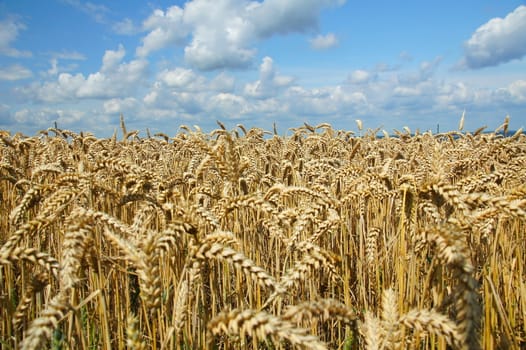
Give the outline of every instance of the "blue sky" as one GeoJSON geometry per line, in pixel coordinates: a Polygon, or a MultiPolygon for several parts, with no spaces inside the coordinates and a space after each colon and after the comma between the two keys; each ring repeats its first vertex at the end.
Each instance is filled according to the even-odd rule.
{"type": "Polygon", "coordinates": [[[0,129],[32,135],[57,123],[63,129],[91,132],[100,137],[109,137],[119,125],[119,114],[124,114],[128,129],[175,135],[180,125],[197,125],[207,131],[217,128],[216,119],[231,128],[238,124],[271,130],[274,122],[283,134],[289,127],[327,122],[337,129],[356,130],[356,119],[362,120],[364,128],[392,130],[406,126],[413,130],[455,130],[465,110],[465,129],[472,130],[484,125],[490,130],[497,128],[509,114],[512,129],[526,126],[526,5],[524,1],[409,1],[293,0],[91,1],[69,0],[0,0],[0,129]]]}

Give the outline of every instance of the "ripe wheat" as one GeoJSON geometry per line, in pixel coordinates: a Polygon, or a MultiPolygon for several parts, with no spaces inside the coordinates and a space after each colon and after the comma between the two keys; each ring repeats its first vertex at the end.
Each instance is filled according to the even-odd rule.
{"type": "Polygon", "coordinates": [[[209,133],[182,125],[175,136],[128,131],[122,118],[122,134],[115,133],[110,139],[101,139],[89,134],[51,128],[31,137],[0,130],[0,342],[4,348],[39,349],[51,346],[69,349],[115,348],[278,349],[469,349],[524,348],[526,344],[526,240],[524,234],[526,215],[526,137],[520,132],[504,137],[510,131],[508,118],[495,132],[465,131],[462,119],[458,131],[436,134],[405,129],[378,138],[379,129],[365,130],[363,121],[357,121],[360,136],[324,123],[291,129],[288,136],[240,125],[231,131],[223,124],[209,133]]]}

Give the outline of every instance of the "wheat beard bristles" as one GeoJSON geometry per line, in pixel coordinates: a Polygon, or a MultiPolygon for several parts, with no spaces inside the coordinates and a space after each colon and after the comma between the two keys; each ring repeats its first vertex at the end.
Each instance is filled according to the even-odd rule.
{"type": "Polygon", "coordinates": [[[322,300],[304,302],[297,305],[289,306],[282,315],[282,319],[293,321],[297,323],[305,320],[309,320],[315,317],[320,317],[324,320],[330,320],[335,319],[350,324],[357,320],[357,315],[347,306],[334,299],[320,299],[322,300]]]}
{"type": "Polygon", "coordinates": [[[235,310],[228,312],[222,312],[212,319],[207,325],[209,342],[212,346],[214,336],[224,333],[230,335],[238,335],[243,338],[246,336],[250,336],[259,340],[264,340],[270,337],[278,344],[281,339],[289,341],[293,345],[306,349],[319,350],[323,350],[327,349],[326,345],[315,336],[309,335],[305,329],[298,328],[291,323],[280,318],[262,311],[257,312],[249,309],[250,310],[235,310]]]}
{"type": "Polygon", "coordinates": [[[446,339],[447,343],[457,348],[462,348],[463,337],[459,332],[458,326],[446,316],[432,310],[420,310],[414,309],[401,316],[399,322],[411,329],[421,332],[426,332],[442,336],[446,339]]]}
{"type": "Polygon", "coordinates": [[[242,254],[234,250],[219,243],[204,243],[199,248],[195,254],[195,257],[200,260],[213,259],[223,260],[231,262],[237,267],[238,267],[249,277],[254,280],[260,285],[264,287],[269,288],[272,290],[276,290],[277,286],[275,279],[262,268],[256,265],[253,261],[242,254]]]}

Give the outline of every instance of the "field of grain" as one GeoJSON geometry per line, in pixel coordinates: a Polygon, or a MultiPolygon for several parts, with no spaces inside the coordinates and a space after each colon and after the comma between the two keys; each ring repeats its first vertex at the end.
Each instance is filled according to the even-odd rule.
{"type": "Polygon", "coordinates": [[[300,126],[286,136],[240,125],[230,131],[221,124],[210,134],[183,125],[174,137],[162,134],[141,136],[122,125],[122,131],[108,139],[51,128],[31,137],[0,131],[0,343],[3,349],[476,349],[517,349],[526,347],[526,137],[520,132],[508,136],[508,120],[495,132],[415,133],[396,131],[395,136],[376,137],[376,130],[336,131],[329,124],[300,126]]]}

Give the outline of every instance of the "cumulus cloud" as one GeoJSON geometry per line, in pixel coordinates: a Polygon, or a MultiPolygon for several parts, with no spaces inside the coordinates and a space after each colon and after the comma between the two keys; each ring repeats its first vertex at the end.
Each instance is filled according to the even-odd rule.
{"type": "Polygon", "coordinates": [[[299,86],[295,86],[288,89],[286,93],[286,97],[290,104],[290,109],[294,114],[301,115],[321,115],[326,116],[331,115],[335,117],[350,113],[358,112],[362,113],[369,109],[368,103],[368,99],[365,93],[361,91],[355,91],[342,86],[338,85],[322,88],[306,89],[299,86]]]}
{"type": "Polygon", "coordinates": [[[499,88],[494,91],[492,91],[491,95],[486,98],[493,102],[497,102],[507,106],[514,105],[518,105],[520,106],[526,103],[526,80],[517,80],[507,85],[509,86],[499,88]]]}
{"type": "MultiPolygon", "coordinates": [[[[158,116],[164,115],[168,115],[170,110],[175,115],[195,116],[193,117],[198,118],[200,114],[205,112],[214,113],[219,112],[214,110],[215,106],[218,105],[218,95],[223,96],[233,95],[233,91],[235,86],[235,79],[224,72],[220,73],[213,77],[208,78],[188,68],[177,67],[172,69],[164,69],[157,76],[157,80],[151,84],[150,90],[143,96],[142,101],[148,110],[155,109],[158,116]]],[[[221,107],[225,104],[219,104],[221,107]]]]}
{"type": "Polygon", "coordinates": [[[116,114],[123,113],[130,110],[134,109],[137,105],[138,101],[132,97],[126,98],[113,98],[104,102],[103,107],[105,113],[110,114],[116,114]]]}
{"type": "Polygon", "coordinates": [[[211,90],[218,92],[222,92],[226,93],[231,92],[234,90],[235,86],[235,79],[227,74],[223,72],[214,77],[209,83],[209,86],[211,90]]]}
{"type": "Polygon", "coordinates": [[[455,106],[459,107],[472,104],[476,98],[476,92],[464,82],[453,82],[445,85],[445,83],[438,87],[435,100],[437,104],[443,108],[448,109],[455,106]]]}
{"type": "Polygon", "coordinates": [[[326,7],[343,5],[345,0],[291,0],[287,1],[277,0],[266,0],[260,3],[253,2],[248,6],[249,12],[249,16],[255,25],[258,36],[266,37],[278,34],[286,34],[294,32],[303,32],[317,28],[319,12],[326,7]]]}
{"type": "Polygon", "coordinates": [[[213,111],[214,110],[222,116],[230,118],[236,115],[242,114],[246,112],[249,103],[246,101],[244,97],[240,96],[230,93],[220,93],[211,97],[211,102],[214,107],[213,111]]]}
{"type": "Polygon", "coordinates": [[[12,47],[12,43],[16,40],[18,36],[20,31],[26,29],[26,26],[22,23],[15,17],[10,17],[0,22],[0,55],[3,55],[11,57],[29,57],[32,55],[30,51],[20,50],[12,47]]]}
{"type": "Polygon", "coordinates": [[[195,0],[186,4],[184,11],[184,21],[191,28],[192,38],[190,42],[184,49],[186,61],[191,65],[202,70],[210,70],[224,68],[245,68],[249,66],[256,53],[255,49],[248,47],[254,38],[254,23],[247,15],[249,4],[245,1],[238,2],[229,0],[210,1],[206,0],[195,0]]]}
{"type": "Polygon", "coordinates": [[[12,81],[26,79],[31,77],[32,76],[32,72],[28,69],[19,64],[14,64],[4,68],[0,68],[0,80],[5,80],[12,81]]]}
{"type": "MultiPolygon", "coordinates": [[[[235,79],[224,72],[217,74],[214,78],[209,79],[189,68],[177,67],[173,69],[163,69],[157,76],[157,81],[153,84],[153,88],[156,90],[162,89],[167,91],[190,92],[232,92],[235,86],[235,79]]],[[[151,99],[155,95],[151,95],[147,98],[151,99]]]]}
{"type": "Polygon", "coordinates": [[[125,55],[125,50],[122,44],[120,44],[118,48],[118,50],[106,50],[102,60],[102,66],[101,70],[102,72],[106,72],[114,70],[120,64],[123,59],[125,55]]]}
{"type": "Polygon", "coordinates": [[[474,69],[497,65],[508,62],[515,59],[520,59],[526,55],[526,6],[521,5],[504,18],[494,18],[481,26],[474,32],[470,39],[464,43],[464,47],[465,55],[459,65],[461,67],[474,69]]]}
{"type": "Polygon", "coordinates": [[[373,74],[365,70],[364,70],[358,69],[360,70],[354,70],[350,75],[348,79],[349,82],[353,84],[364,84],[370,81],[373,76],[373,74]]]}
{"type": "Polygon", "coordinates": [[[45,71],[40,72],[41,75],[45,77],[56,76],[62,72],[72,71],[77,68],[78,65],[75,63],[69,63],[65,65],[60,64],[60,60],[73,61],[78,61],[86,59],[84,55],[75,51],[63,51],[61,52],[53,52],[49,54],[50,57],[49,62],[50,67],[45,71]]]}
{"type": "Polygon", "coordinates": [[[263,57],[259,72],[259,80],[255,81],[256,82],[246,84],[244,90],[245,95],[257,98],[267,98],[276,95],[280,89],[290,85],[294,81],[293,77],[278,75],[271,57],[263,57]]]}
{"type": "Polygon", "coordinates": [[[152,52],[177,43],[182,43],[182,40],[185,39],[189,32],[186,25],[183,21],[183,9],[177,6],[173,6],[164,11],[157,9],[143,22],[143,30],[149,31],[147,35],[142,40],[142,45],[137,48],[136,53],[139,56],[143,57],[148,55],[152,52]]]}
{"type": "Polygon", "coordinates": [[[328,33],[327,35],[321,35],[321,34],[315,37],[310,40],[311,47],[316,50],[323,50],[328,49],[334,47],[338,45],[338,40],[336,36],[332,33],[328,33]]]}
{"type": "Polygon", "coordinates": [[[80,73],[75,74],[65,73],[60,73],[56,79],[42,83],[34,83],[28,87],[18,89],[18,91],[44,102],[56,102],[67,101],[75,99],[98,99],[123,97],[134,92],[146,76],[148,63],[145,59],[138,59],[127,62],[122,61],[125,55],[124,47],[121,44],[117,50],[107,50],[103,57],[100,71],[85,76],[80,73]]]}
{"type": "MultiPolygon", "coordinates": [[[[292,123],[291,119],[300,122],[309,118],[325,119],[343,123],[350,116],[364,118],[372,115],[385,118],[382,122],[387,127],[400,127],[400,123],[414,122],[406,119],[415,116],[420,118],[431,114],[458,117],[464,108],[471,112],[477,108],[477,113],[485,106],[501,106],[524,103],[525,83],[521,79],[500,89],[491,89],[471,85],[458,81],[446,81],[435,77],[435,72],[441,61],[440,57],[427,61],[423,61],[413,69],[378,71],[375,67],[369,70],[363,69],[351,72],[345,84],[313,88],[308,88],[301,85],[301,80],[295,80],[279,73],[273,60],[269,57],[264,57],[259,68],[259,79],[245,84],[236,90],[234,79],[222,73],[214,77],[206,78],[192,69],[178,68],[167,70],[160,74],[148,93],[144,95],[143,102],[148,112],[153,111],[158,118],[167,118],[173,115],[202,123],[219,118],[226,121],[242,121],[252,125],[269,125],[269,120],[279,120],[283,117],[288,117],[282,123],[292,123]],[[225,81],[230,91],[216,91],[212,86],[212,81],[225,81]]],[[[418,126],[428,128],[435,125],[438,120],[431,123],[422,120],[418,126]]],[[[374,120],[369,121],[376,127],[374,120]]]]}
{"type": "Polygon", "coordinates": [[[510,95],[514,98],[516,102],[520,102],[522,103],[526,102],[526,80],[517,80],[509,85],[508,88],[510,95]]]}
{"type": "MultiPolygon", "coordinates": [[[[215,1],[205,0],[194,0],[186,3],[184,7],[172,6],[165,11],[157,10],[143,23],[143,28],[149,32],[142,40],[142,45],[137,48],[137,55],[144,57],[157,50],[173,45],[187,43],[184,50],[186,61],[192,66],[201,70],[209,70],[225,68],[244,68],[249,67],[257,51],[253,48],[255,41],[275,35],[316,30],[320,11],[326,7],[344,4],[344,0],[266,0],[262,2],[248,1],[219,0],[215,1]]],[[[326,41],[320,45],[334,44],[335,37],[330,35],[317,41],[326,41]]]]}
{"type": "Polygon", "coordinates": [[[19,123],[30,123],[41,128],[46,128],[50,126],[55,122],[63,126],[67,127],[72,125],[76,122],[80,121],[85,114],[86,113],[81,111],[45,108],[33,110],[31,109],[25,108],[14,112],[14,119],[19,123]]]}
{"type": "Polygon", "coordinates": [[[51,58],[49,62],[50,66],[50,68],[44,72],[41,72],[41,75],[46,76],[56,76],[60,73],[63,72],[67,72],[75,70],[78,66],[76,63],[71,63],[64,65],[63,65],[59,63],[59,59],[55,58],[51,58]]]}
{"type": "Polygon", "coordinates": [[[195,91],[203,89],[205,84],[206,80],[203,76],[198,75],[192,70],[178,67],[172,70],[166,70],[162,71],[159,75],[160,80],[168,87],[173,88],[184,91],[195,91]]]}

